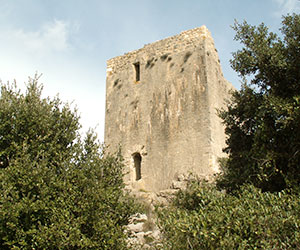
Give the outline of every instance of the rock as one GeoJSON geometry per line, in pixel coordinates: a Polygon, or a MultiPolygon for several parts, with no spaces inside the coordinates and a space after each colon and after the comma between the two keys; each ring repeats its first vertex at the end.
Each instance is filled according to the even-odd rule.
{"type": "Polygon", "coordinates": [[[172,188],[175,189],[185,189],[187,184],[185,181],[173,181],[172,184],[172,188]]]}
{"type": "Polygon", "coordinates": [[[185,181],[186,180],[186,176],[184,174],[180,174],[177,179],[179,181],[185,181]]]}
{"type": "Polygon", "coordinates": [[[144,236],[145,238],[145,233],[143,232],[139,232],[135,234],[135,236],[138,240],[139,243],[142,244],[145,242],[144,236]]]}
{"type": "Polygon", "coordinates": [[[158,229],[154,230],[152,233],[152,237],[156,240],[160,239],[161,233],[158,229]]]}
{"type": "Polygon", "coordinates": [[[127,225],[127,230],[131,232],[141,232],[143,231],[143,227],[144,223],[142,222],[135,224],[131,224],[127,225]]]}
{"type": "Polygon", "coordinates": [[[148,218],[146,214],[142,214],[138,213],[133,215],[132,215],[130,219],[129,220],[130,224],[137,222],[144,222],[148,220],[148,218]]]}
{"type": "Polygon", "coordinates": [[[179,190],[171,189],[168,189],[161,191],[157,193],[158,198],[159,197],[163,197],[167,198],[172,196],[176,194],[178,191],[179,190]]]}

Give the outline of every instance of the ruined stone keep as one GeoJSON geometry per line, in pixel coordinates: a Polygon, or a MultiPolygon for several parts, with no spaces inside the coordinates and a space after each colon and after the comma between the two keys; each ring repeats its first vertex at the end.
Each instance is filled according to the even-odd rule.
{"type": "Polygon", "coordinates": [[[110,59],[107,63],[105,141],[109,151],[113,152],[117,151],[120,145],[125,161],[127,174],[125,181],[134,190],[158,191],[168,188],[173,180],[182,174],[192,172],[206,176],[218,172],[218,157],[222,156],[222,149],[225,145],[225,138],[224,129],[216,113],[217,109],[224,106],[224,100],[229,97],[228,91],[232,89],[232,85],[224,79],[217,52],[212,37],[206,27],[202,26],[145,46],[141,49],[110,59]]]}

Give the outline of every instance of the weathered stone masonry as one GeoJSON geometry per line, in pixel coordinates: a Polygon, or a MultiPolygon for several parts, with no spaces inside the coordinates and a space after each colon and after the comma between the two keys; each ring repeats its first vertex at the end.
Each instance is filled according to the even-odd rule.
{"type": "Polygon", "coordinates": [[[222,149],[225,144],[224,128],[216,114],[216,109],[222,107],[232,85],[224,79],[212,37],[206,26],[186,31],[178,35],[147,45],[143,48],[109,60],[107,66],[106,110],[105,133],[105,142],[110,151],[116,151],[120,144],[127,168],[126,183],[132,188],[138,190],[157,191],[168,188],[173,180],[181,174],[192,172],[205,176],[210,175],[218,171],[217,157],[222,156],[222,149]]]}

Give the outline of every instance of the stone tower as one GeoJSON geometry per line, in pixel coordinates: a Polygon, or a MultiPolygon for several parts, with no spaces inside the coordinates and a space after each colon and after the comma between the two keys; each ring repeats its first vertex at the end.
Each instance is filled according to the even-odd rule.
{"type": "Polygon", "coordinates": [[[225,99],[229,97],[228,92],[233,86],[225,80],[222,73],[219,58],[210,33],[205,26],[202,26],[145,46],[141,49],[108,60],[107,65],[105,139],[105,144],[109,146],[109,151],[116,151],[120,145],[125,161],[127,174],[125,181],[133,189],[137,190],[158,191],[168,188],[173,180],[182,174],[192,172],[206,176],[218,172],[218,157],[222,156],[222,149],[225,145],[225,138],[224,129],[216,113],[216,109],[223,107],[225,99]]]}

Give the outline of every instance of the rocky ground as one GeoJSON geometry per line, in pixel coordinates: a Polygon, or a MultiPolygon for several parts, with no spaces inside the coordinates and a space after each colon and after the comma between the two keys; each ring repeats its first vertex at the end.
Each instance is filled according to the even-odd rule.
{"type": "Polygon", "coordinates": [[[138,191],[132,192],[134,196],[143,203],[144,203],[147,208],[144,214],[139,213],[134,215],[130,218],[130,223],[126,227],[126,231],[129,235],[128,242],[128,246],[132,249],[136,250],[141,249],[159,249],[160,244],[159,243],[162,236],[161,232],[156,224],[155,206],[158,205],[164,206],[168,205],[170,201],[175,194],[181,189],[185,189],[189,180],[194,177],[191,175],[180,175],[171,185],[170,189],[165,190],[155,193],[138,191]]]}

